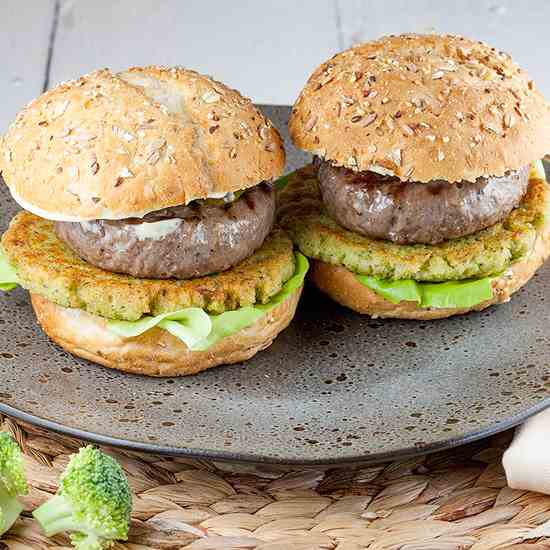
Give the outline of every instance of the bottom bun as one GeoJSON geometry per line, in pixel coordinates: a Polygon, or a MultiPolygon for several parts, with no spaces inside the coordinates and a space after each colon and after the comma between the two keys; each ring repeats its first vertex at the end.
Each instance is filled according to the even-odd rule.
{"type": "Polygon", "coordinates": [[[316,260],[311,262],[310,276],[316,286],[337,302],[357,312],[375,317],[380,317],[423,320],[439,319],[466,313],[470,311],[480,311],[494,304],[506,302],[510,300],[511,295],[525,285],[548,257],[550,253],[550,243],[548,237],[539,236],[532,253],[528,258],[514,263],[504,274],[493,282],[493,297],[470,308],[420,308],[416,302],[407,301],[394,304],[359,282],[354,273],[343,267],[330,264],[316,260]]]}
{"type": "Polygon", "coordinates": [[[248,327],[232,335],[222,339],[205,351],[191,351],[184,343],[168,332],[159,328],[154,328],[137,337],[131,338],[120,337],[107,329],[105,319],[78,309],[66,308],[55,304],[36,294],[31,294],[31,301],[39,323],[47,335],[55,342],[70,353],[110,368],[132,373],[158,377],[191,375],[215,366],[240,362],[248,359],[269,346],[278,334],[288,326],[294,315],[301,293],[301,287],[287,299],[248,327]]]}

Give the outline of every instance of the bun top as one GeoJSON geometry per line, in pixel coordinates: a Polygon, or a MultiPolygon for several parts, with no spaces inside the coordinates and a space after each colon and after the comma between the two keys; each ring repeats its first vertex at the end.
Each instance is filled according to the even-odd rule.
{"type": "Polygon", "coordinates": [[[518,169],[550,152],[550,108],[527,74],[516,65],[508,55],[482,43],[455,36],[423,35],[408,34],[388,37],[359,45],[338,54],[320,66],[311,76],[295,104],[290,122],[290,135],[297,146],[334,163],[358,171],[369,170],[396,175],[400,180],[426,182],[436,179],[450,181],[472,181],[481,176],[502,176],[508,171],[518,169]]]}
{"type": "Polygon", "coordinates": [[[142,216],[149,212],[250,187],[280,175],[284,167],[285,155],[280,134],[248,99],[217,81],[187,69],[148,66],[114,74],[107,69],[96,71],[71,82],[62,84],[32,101],[17,117],[0,143],[0,170],[14,197],[25,208],[43,217],[62,220],[117,219],[142,216]]]}

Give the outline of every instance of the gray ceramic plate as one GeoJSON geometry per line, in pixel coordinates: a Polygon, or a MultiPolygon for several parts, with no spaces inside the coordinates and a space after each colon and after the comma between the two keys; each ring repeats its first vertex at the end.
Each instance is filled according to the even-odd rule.
{"type": "MultiPolygon", "coordinates": [[[[49,341],[36,326],[27,294],[20,289],[0,296],[0,411],[43,426],[89,440],[153,452],[247,461],[311,464],[353,461],[375,461],[442,449],[477,439],[512,426],[550,404],[550,376],[547,359],[550,346],[550,309],[544,301],[550,290],[550,265],[546,266],[510,303],[466,316],[428,323],[370,320],[345,310],[308,288],[295,321],[270,348],[243,365],[221,367],[193,377],[174,379],[155,379],[121,374],[70,356],[49,341]]],[[[0,216],[2,232],[16,208],[3,187],[0,193],[0,216]]],[[[265,108],[280,128],[284,129],[288,108],[265,108]]],[[[289,167],[296,167],[308,160],[289,147],[289,167]]]]}

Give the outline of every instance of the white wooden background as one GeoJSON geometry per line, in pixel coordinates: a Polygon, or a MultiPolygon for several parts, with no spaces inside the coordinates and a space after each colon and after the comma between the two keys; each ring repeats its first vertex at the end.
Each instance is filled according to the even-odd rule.
{"type": "Polygon", "coordinates": [[[0,77],[2,96],[0,103],[0,133],[20,108],[45,87],[106,65],[115,69],[148,63],[184,65],[213,75],[239,89],[259,103],[291,104],[308,75],[318,64],[344,47],[388,33],[437,31],[458,33],[485,40],[512,53],[516,60],[526,67],[545,94],[550,98],[550,71],[546,68],[550,52],[550,0],[540,0],[208,0],[0,0],[0,50],[2,54],[0,77]]]}

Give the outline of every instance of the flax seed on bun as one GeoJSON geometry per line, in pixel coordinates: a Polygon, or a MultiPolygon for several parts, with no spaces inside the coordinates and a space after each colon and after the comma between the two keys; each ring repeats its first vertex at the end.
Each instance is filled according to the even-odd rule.
{"type": "Polygon", "coordinates": [[[389,37],[359,45],[338,54],[322,65],[313,73],[295,104],[290,122],[291,137],[297,146],[335,164],[357,171],[376,171],[393,174],[403,181],[426,182],[439,179],[450,182],[473,181],[482,176],[501,176],[512,170],[517,170],[550,153],[550,108],[527,74],[514,63],[509,56],[483,43],[456,36],[420,35],[409,34],[389,37]]]}
{"type": "Polygon", "coordinates": [[[248,188],[281,175],[285,158],[281,136],[248,99],[217,81],[187,69],[149,66],[114,74],[107,69],[96,71],[71,82],[62,84],[34,100],[18,116],[0,143],[0,170],[14,197],[25,208],[43,217],[65,221],[140,217],[149,212],[187,203],[192,200],[248,188]]]}

